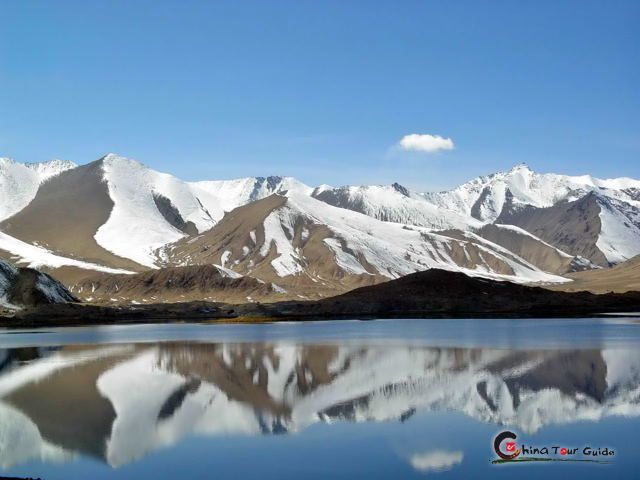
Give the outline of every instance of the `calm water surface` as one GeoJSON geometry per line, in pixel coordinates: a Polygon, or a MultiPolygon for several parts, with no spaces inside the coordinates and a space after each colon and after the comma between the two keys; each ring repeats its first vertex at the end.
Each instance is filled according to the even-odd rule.
{"type": "Polygon", "coordinates": [[[73,328],[30,331],[0,331],[0,475],[49,479],[254,478],[541,478],[637,478],[640,465],[640,325],[628,318],[605,320],[431,320],[351,321],[261,325],[180,325],[73,328]],[[516,446],[607,447],[615,452],[614,457],[590,457],[610,463],[545,462],[494,465],[493,437],[507,429],[517,434],[516,446]]]}

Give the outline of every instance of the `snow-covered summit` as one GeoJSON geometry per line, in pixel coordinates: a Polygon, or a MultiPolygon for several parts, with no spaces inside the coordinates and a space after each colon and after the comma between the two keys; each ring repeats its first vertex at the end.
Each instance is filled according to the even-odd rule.
{"type": "Polygon", "coordinates": [[[291,177],[255,177],[223,181],[185,182],[169,174],[157,172],[136,161],[111,153],[102,158],[103,177],[114,205],[107,222],[98,229],[95,238],[99,245],[117,255],[149,267],[155,266],[157,260],[153,252],[164,245],[174,242],[190,234],[201,233],[211,228],[228,212],[238,207],[278,192],[294,191],[309,195],[312,189],[291,177]]]}
{"type": "Polygon", "coordinates": [[[0,158],[0,220],[10,217],[24,208],[34,198],[41,183],[50,178],[64,171],[75,167],[74,162],[58,160],[36,163],[20,163],[8,158],[0,158]]]}
{"type": "Polygon", "coordinates": [[[541,208],[549,207],[560,201],[572,201],[582,197],[592,191],[604,196],[637,204],[637,192],[640,187],[640,181],[628,178],[600,179],[588,175],[572,176],[549,173],[536,173],[525,164],[518,164],[509,170],[475,178],[450,191],[422,194],[429,200],[440,207],[456,210],[484,222],[493,222],[500,216],[509,196],[515,205],[529,205],[541,208]]]}
{"type": "Polygon", "coordinates": [[[453,229],[467,229],[472,225],[479,227],[480,223],[462,213],[455,210],[436,205],[421,195],[413,192],[398,183],[389,186],[385,185],[361,186],[346,186],[335,188],[324,186],[313,191],[312,196],[317,199],[334,206],[356,211],[383,221],[427,227],[436,230],[453,229]]]}
{"type": "MultiPolygon", "coordinates": [[[[330,228],[336,236],[319,244],[331,249],[341,268],[362,273],[376,271],[384,276],[396,276],[406,271],[452,263],[460,267],[461,263],[486,264],[480,259],[474,263],[466,257],[451,262],[436,249],[430,234],[438,232],[450,239],[446,243],[457,246],[459,242],[483,242],[478,238],[469,238],[487,225],[497,223],[515,226],[535,237],[538,245],[552,246],[567,257],[584,257],[596,265],[605,266],[623,261],[640,253],[640,181],[628,178],[600,179],[588,175],[572,176],[535,172],[524,163],[507,170],[476,178],[450,191],[429,193],[415,192],[401,184],[335,187],[324,185],[313,188],[292,177],[278,176],[187,182],[167,173],[158,172],[139,162],[111,152],[97,161],[77,168],[74,163],[60,160],[34,164],[21,164],[8,159],[0,159],[0,221],[14,217],[4,225],[15,233],[4,232],[27,244],[44,246],[66,257],[92,262],[106,250],[105,267],[135,269],[135,264],[119,264],[113,256],[150,268],[165,264],[166,259],[157,257],[157,251],[169,252],[175,242],[188,241],[214,228],[233,210],[277,194],[287,198],[287,205],[281,209],[283,217],[268,216],[265,232],[298,232],[293,219],[330,228]],[[83,244],[92,257],[53,245],[52,238],[61,238],[55,228],[69,218],[70,212],[85,220],[83,244]],[[429,248],[434,249],[433,258],[425,262],[410,260],[418,250],[418,257],[432,257],[429,248]],[[390,255],[397,259],[395,267],[381,260],[390,255]],[[65,210],[61,207],[58,191],[66,193],[65,210]],[[349,258],[351,243],[361,258],[349,258]],[[359,213],[353,219],[344,210],[359,213]],[[351,222],[360,226],[361,232],[355,231],[351,222]]],[[[537,258],[520,250],[522,239],[494,230],[494,241],[517,256],[537,258]]],[[[249,249],[256,243],[237,238],[239,230],[216,242],[236,242],[249,249]]],[[[539,273],[525,267],[523,279],[530,279],[531,272],[539,273]]],[[[245,214],[254,216],[262,210],[257,207],[245,214]]],[[[10,253],[28,262],[17,250],[10,253]]],[[[293,240],[278,237],[283,245],[293,240]]],[[[270,252],[268,241],[262,256],[270,252]]],[[[208,250],[219,245],[201,245],[208,250]]],[[[497,253],[495,245],[486,247],[497,253]]],[[[255,226],[263,228],[261,220],[255,226]]]]}
{"type": "Polygon", "coordinates": [[[264,198],[275,193],[280,193],[289,191],[301,193],[307,195],[311,195],[313,189],[293,177],[270,176],[266,177],[251,177],[229,180],[189,182],[192,190],[198,197],[214,219],[219,221],[225,213],[245,204],[264,198]]]}
{"type": "Polygon", "coordinates": [[[324,185],[315,189],[312,196],[331,205],[359,212],[380,220],[425,227],[435,230],[457,229],[462,230],[476,230],[487,224],[498,223],[514,224],[561,249],[568,248],[571,255],[585,256],[601,265],[624,261],[640,253],[640,181],[629,178],[598,179],[590,175],[574,176],[535,172],[526,164],[520,163],[508,170],[475,178],[449,191],[425,193],[414,192],[397,183],[387,186],[345,186],[336,188],[324,185]],[[590,194],[594,197],[592,202],[576,208],[557,206],[587,199],[590,194]],[[579,232],[593,232],[588,239],[579,232]],[[589,214],[585,214],[585,207],[590,207],[589,214]],[[540,211],[556,206],[555,210],[540,211]]]}
{"type": "Polygon", "coordinates": [[[394,278],[431,268],[437,268],[503,280],[561,282],[563,278],[545,272],[496,244],[469,233],[452,236],[425,228],[378,220],[365,214],[334,206],[301,192],[289,191],[260,200],[237,210],[233,216],[222,221],[210,231],[195,238],[183,240],[164,249],[160,253],[169,264],[175,265],[220,263],[236,272],[271,281],[299,284],[308,280],[322,289],[329,282],[371,282],[377,279],[394,278]]]}
{"type": "Polygon", "coordinates": [[[150,267],[154,266],[152,251],[165,244],[176,241],[187,234],[179,228],[189,223],[198,232],[211,228],[216,223],[194,193],[189,184],[169,174],[157,172],[136,161],[114,154],[109,154],[102,158],[103,179],[107,185],[109,195],[114,204],[108,219],[97,231],[95,237],[98,244],[112,253],[150,267]],[[169,216],[177,221],[172,223],[169,216]]]}
{"type": "Polygon", "coordinates": [[[33,163],[25,163],[25,166],[37,172],[41,180],[43,181],[64,171],[77,167],[77,164],[71,161],[67,160],[54,159],[49,161],[33,163]]]}

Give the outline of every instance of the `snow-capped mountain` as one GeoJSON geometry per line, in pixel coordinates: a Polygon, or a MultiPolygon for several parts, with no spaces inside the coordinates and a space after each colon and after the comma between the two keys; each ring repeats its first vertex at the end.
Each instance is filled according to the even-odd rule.
{"type": "Polygon", "coordinates": [[[640,253],[640,181],[628,178],[598,179],[591,176],[569,176],[553,174],[541,174],[534,172],[526,165],[520,164],[508,171],[476,178],[450,191],[431,193],[416,193],[396,184],[388,187],[320,187],[312,195],[330,204],[357,211],[384,220],[443,229],[451,228],[475,230],[486,224],[508,224],[518,226],[568,254],[583,257],[600,266],[607,266],[627,260],[640,253]],[[588,196],[593,198],[592,205],[586,205],[588,196]]]}
{"type": "Polygon", "coordinates": [[[359,212],[383,221],[392,222],[425,227],[436,230],[457,229],[466,229],[476,226],[482,226],[481,222],[458,210],[436,205],[428,200],[422,195],[410,191],[401,185],[395,183],[390,186],[347,186],[335,188],[324,185],[313,190],[312,196],[331,205],[359,212]]]}
{"type": "Polygon", "coordinates": [[[266,435],[301,431],[316,423],[402,421],[425,412],[456,411],[478,421],[505,426],[532,433],[547,425],[558,425],[581,421],[596,421],[611,416],[640,416],[640,355],[632,349],[576,350],[521,350],[352,344],[305,345],[289,343],[216,344],[176,342],[159,344],[118,345],[88,348],[77,347],[47,352],[27,363],[11,361],[12,351],[5,352],[0,385],[0,465],[6,467],[37,457],[61,461],[76,454],[90,455],[114,466],[123,466],[161,448],[171,447],[190,435],[266,435]],[[32,402],[31,398],[48,398],[50,402],[32,402]],[[83,408],[69,408],[82,402],[83,408]]]}
{"type": "Polygon", "coordinates": [[[353,286],[372,283],[431,268],[442,268],[466,273],[470,275],[517,281],[529,281],[562,282],[562,278],[545,272],[522,258],[472,232],[459,232],[454,236],[424,228],[380,221],[363,214],[332,206],[303,193],[290,191],[285,194],[271,196],[236,209],[211,230],[194,238],[187,238],[163,248],[158,252],[167,265],[183,265],[207,263],[220,264],[239,272],[288,286],[293,284],[298,290],[304,287],[321,293],[323,289],[338,290],[346,284],[353,286]]]}
{"type": "Polygon", "coordinates": [[[189,182],[189,184],[193,192],[203,204],[214,220],[219,221],[227,213],[238,207],[269,196],[275,193],[280,193],[288,191],[293,191],[309,195],[314,189],[291,177],[268,176],[270,177],[252,177],[233,180],[189,182]]]}
{"type": "MultiPolygon", "coordinates": [[[[47,257],[47,253],[99,265],[96,269],[113,268],[124,270],[136,270],[155,267],[157,259],[153,252],[160,247],[185,237],[203,232],[213,227],[225,212],[274,192],[295,187],[305,191],[311,190],[293,179],[255,178],[217,182],[185,182],[169,174],[157,172],[135,161],[113,154],[108,154],[100,160],[60,173],[48,181],[34,187],[33,197],[18,209],[17,202],[12,203],[12,210],[19,210],[0,225],[0,230],[15,239],[45,250],[37,252],[39,257],[47,257]]],[[[0,248],[13,254],[17,262],[34,263],[34,253],[15,246],[15,242],[0,238],[0,248]]],[[[20,178],[16,178],[9,184],[20,184],[20,178]]],[[[22,167],[30,172],[31,167],[22,167]]]]}
{"type": "Polygon", "coordinates": [[[449,208],[456,206],[465,213],[486,223],[506,223],[518,225],[571,254],[585,256],[604,266],[606,262],[598,261],[599,252],[609,264],[619,263],[640,254],[640,181],[628,178],[598,179],[588,175],[580,176],[569,176],[553,174],[538,174],[522,163],[509,171],[478,178],[451,191],[424,196],[439,206],[449,208]],[[563,210],[579,204],[590,195],[594,198],[595,205],[590,216],[580,214],[585,212],[574,212],[570,214],[573,230],[564,220],[560,226],[554,224],[554,215],[563,210]],[[574,243],[579,243],[584,232],[590,232],[594,239],[585,247],[574,248],[574,243]],[[532,216],[538,217],[535,227],[529,224],[532,216]],[[558,234],[550,233],[559,227],[562,232],[558,234]],[[564,237],[563,243],[557,237],[564,237]]]}
{"type": "Polygon", "coordinates": [[[88,270],[116,273],[138,272],[165,266],[214,264],[292,289],[328,288],[331,293],[434,267],[490,277],[529,282],[558,282],[566,272],[609,266],[640,254],[640,181],[625,178],[602,180],[587,176],[576,177],[535,173],[524,165],[473,180],[449,192],[429,193],[413,192],[400,185],[382,186],[310,187],[292,177],[256,177],[233,180],[187,182],[112,153],[94,162],[80,166],[60,161],[26,165],[0,159],[0,256],[18,264],[39,267],[76,278],[88,270]]]}
{"type": "Polygon", "coordinates": [[[550,207],[561,201],[575,201],[590,192],[601,192],[604,196],[628,202],[638,202],[640,191],[640,181],[628,178],[606,179],[598,179],[589,175],[577,176],[570,176],[554,174],[540,174],[533,171],[525,164],[518,164],[509,171],[476,178],[450,191],[444,192],[422,194],[438,206],[462,212],[486,223],[495,222],[502,213],[510,197],[510,207],[515,208],[530,206],[541,208],[550,207]]]}

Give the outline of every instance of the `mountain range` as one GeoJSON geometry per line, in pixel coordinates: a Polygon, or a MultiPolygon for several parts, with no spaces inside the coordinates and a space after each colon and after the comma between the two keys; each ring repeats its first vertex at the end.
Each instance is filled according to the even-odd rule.
{"type": "MultiPolygon", "coordinates": [[[[525,283],[570,285],[578,271],[608,269],[640,255],[640,181],[628,178],[609,179],[536,173],[522,163],[504,172],[476,178],[452,190],[441,192],[414,192],[396,183],[386,186],[309,186],[291,177],[252,177],[243,179],[187,182],[112,153],[83,166],[61,160],[32,164],[23,164],[0,158],[0,257],[17,265],[38,268],[59,278],[79,297],[90,300],[151,302],[163,297],[161,291],[146,295],[136,288],[120,293],[118,278],[147,272],[146,282],[169,282],[166,275],[147,273],[159,269],[177,267],[194,268],[190,275],[218,275],[228,278],[250,277],[251,281],[241,282],[261,299],[319,298],[433,268],[462,272],[474,276],[525,283]]],[[[206,298],[227,302],[231,289],[214,289],[206,298]]],[[[251,292],[243,296],[252,302],[251,292]]]]}

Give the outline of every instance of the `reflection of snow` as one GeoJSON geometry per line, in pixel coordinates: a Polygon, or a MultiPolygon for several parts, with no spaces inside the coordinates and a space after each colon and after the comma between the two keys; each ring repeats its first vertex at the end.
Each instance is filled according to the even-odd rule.
{"type": "Polygon", "coordinates": [[[159,367],[159,353],[157,348],[150,348],[134,358],[119,364],[100,376],[97,382],[99,392],[111,401],[117,415],[112,428],[111,436],[107,442],[106,461],[113,466],[119,466],[130,462],[156,449],[173,445],[193,431],[212,435],[230,432],[259,434],[259,425],[251,406],[229,400],[217,387],[211,384],[202,384],[192,393],[187,395],[172,415],[165,419],[161,417],[161,410],[167,401],[188,379],[181,375],[168,372],[159,367]]]}
{"type": "Polygon", "coordinates": [[[423,472],[437,472],[449,470],[462,462],[464,456],[462,451],[454,451],[452,452],[440,450],[434,450],[415,454],[410,457],[410,463],[414,469],[423,472]]]}
{"type": "Polygon", "coordinates": [[[0,398],[23,386],[43,379],[55,372],[68,367],[116,355],[126,353],[132,347],[126,346],[112,346],[97,348],[93,350],[85,350],[79,353],[70,354],[62,353],[57,353],[50,356],[36,360],[23,367],[11,371],[4,375],[0,376],[0,398]]]}
{"type": "MultiPolygon", "coordinates": [[[[304,367],[307,353],[304,347],[282,344],[270,350],[277,361],[266,355],[261,361],[268,379],[264,387],[269,398],[286,407],[286,412],[278,416],[261,410],[257,405],[231,398],[214,383],[202,381],[196,390],[188,394],[169,418],[158,420],[159,411],[169,396],[188,381],[186,376],[164,370],[161,352],[151,349],[103,374],[98,381],[100,392],[113,403],[117,416],[108,445],[108,461],[114,465],[126,463],[154,449],[173,444],[192,431],[212,435],[225,433],[260,434],[280,426],[290,431],[297,431],[321,420],[380,421],[398,418],[412,409],[424,411],[457,410],[481,421],[514,426],[525,432],[534,432],[544,425],[584,420],[597,420],[608,415],[640,415],[640,402],[629,389],[613,389],[601,402],[580,392],[570,394],[551,387],[536,390],[519,387],[517,402],[507,384],[508,380],[539,368],[546,356],[553,356],[554,352],[539,352],[531,358],[514,361],[514,353],[507,350],[416,349],[388,347],[363,349],[359,347],[340,347],[327,366],[335,378],[308,391],[299,391],[299,383],[309,384],[313,377],[304,367]],[[503,361],[505,366],[495,372],[491,366],[503,361]],[[480,394],[479,384],[484,384],[480,394]]],[[[252,350],[238,345],[224,345],[217,353],[228,368],[232,368],[234,358],[252,350]]],[[[612,351],[606,355],[611,362],[618,355],[639,355],[633,352],[612,351]]],[[[247,376],[252,386],[257,383],[257,374],[247,376]]],[[[199,360],[197,355],[188,357],[195,365],[199,360]]],[[[251,365],[248,357],[237,365],[251,365]]]]}
{"type": "Polygon", "coordinates": [[[43,461],[63,462],[72,458],[72,454],[57,446],[50,444],[42,438],[36,425],[26,416],[12,407],[0,402],[0,467],[6,469],[12,466],[29,460],[36,459],[43,461]]]}
{"type": "MultiPolygon", "coordinates": [[[[299,431],[317,422],[353,421],[358,422],[400,419],[417,412],[457,411],[479,421],[513,427],[530,434],[547,425],[599,419],[613,415],[640,416],[640,352],[632,350],[574,351],[515,351],[502,349],[424,348],[400,346],[311,346],[292,343],[270,344],[227,344],[217,345],[169,344],[110,347],[77,353],[60,352],[0,375],[0,392],[12,392],[36,383],[55,371],[62,377],[64,367],[85,368],[82,361],[122,352],[129,353],[121,362],[106,368],[97,378],[97,391],[112,404],[116,416],[106,439],[105,459],[112,467],[129,463],[153,451],[173,445],[190,434],[215,435],[251,435],[299,431]]],[[[39,436],[38,426],[18,412],[5,412],[0,412],[0,453],[3,459],[34,458],[66,448],[46,446],[39,436]],[[23,449],[31,457],[20,457],[10,442],[18,444],[26,438],[28,446],[23,449]]],[[[410,460],[414,468],[424,471],[449,468],[463,461],[459,452],[430,451],[414,455],[410,460]]],[[[65,418],[56,420],[64,427],[65,418]]]]}

